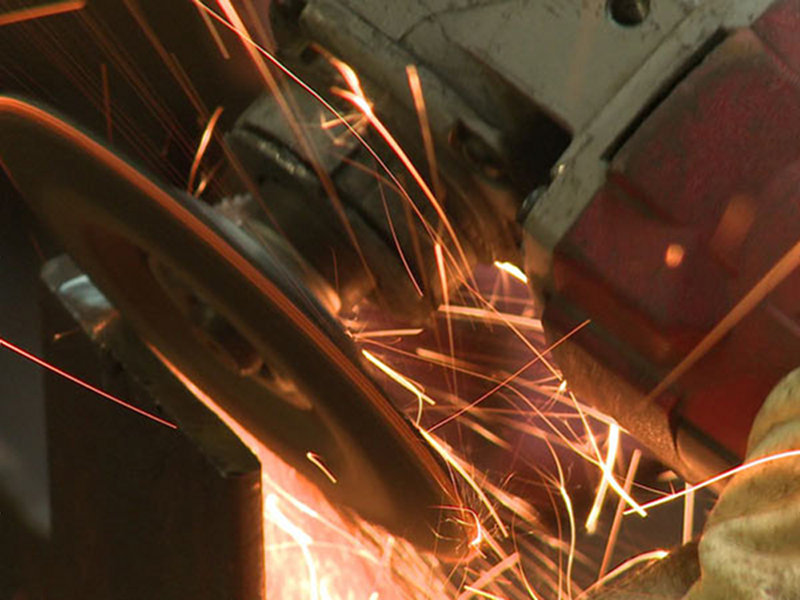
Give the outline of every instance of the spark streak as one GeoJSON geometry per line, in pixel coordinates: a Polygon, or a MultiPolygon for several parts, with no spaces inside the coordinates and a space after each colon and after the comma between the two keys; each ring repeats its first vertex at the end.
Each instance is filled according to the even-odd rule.
{"type": "Polygon", "coordinates": [[[334,484],[338,483],[337,479],[330,470],[324,463],[319,455],[310,451],[306,453],[306,458],[313,464],[322,471],[325,476],[334,484]]]}
{"type": "Polygon", "coordinates": [[[669,556],[669,552],[662,549],[658,549],[635,556],[626,561],[596,582],[587,592],[600,586],[606,582],[616,577],[641,563],[656,560],[661,560],[669,556]]]}
{"type": "MultiPolygon", "coordinates": [[[[620,497],[617,506],[614,518],[610,529],[599,572],[598,579],[602,579],[607,570],[609,564],[614,550],[620,529],[625,506],[624,498],[620,497]]],[[[632,454],[624,483],[624,489],[629,493],[632,487],[641,456],[641,450],[635,449],[632,454]]]]}
{"type": "Polygon", "coordinates": [[[436,402],[426,394],[423,389],[395,370],[366,350],[362,350],[362,355],[371,363],[393,380],[416,396],[418,400],[418,410],[416,422],[418,426],[421,419],[422,407],[423,401],[434,406],[436,402]]]}
{"type": "Polygon", "coordinates": [[[406,68],[407,77],[414,102],[419,121],[422,138],[431,178],[433,189],[437,197],[441,199],[444,197],[444,188],[439,177],[438,169],[431,130],[427,111],[418,70],[415,65],[408,65],[406,68]]]}
{"type": "Polygon", "coordinates": [[[4,26],[61,14],[81,10],[86,7],[86,0],[66,0],[59,2],[54,2],[37,6],[28,7],[10,11],[6,13],[0,14],[0,27],[4,26]]]}
{"type": "MultiPolygon", "coordinates": [[[[685,496],[749,469],[765,464],[794,457],[800,457],[800,450],[791,450],[766,456],[761,458],[746,462],[738,466],[705,480],[697,485],[689,485],[683,490],[643,504],[641,508],[646,510],[669,502],[685,496]]],[[[632,511],[630,509],[624,513],[628,514],[632,511]]]]}
{"type": "MultiPolygon", "coordinates": [[[[441,244],[435,242],[434,247],[437,270],[439,275],[443,304],[445,308],[449,305],[449,294],[446,270],[444,260],[441,244]]],[[[452,322],[448,313],[445,310],[446,318],[446,323],[450,353],[451,358],[455,361],[455,351],[452,322]]],[[[457,376],[455,370],[451,368],[452,378],[452,389],[454,394],[457,395],[457,376]]]]}
{"type": "Polygon", "coordinates": [[[191,193],[194,186],[194,182],[201,162],[210,142],[215,127],[223,111],[223,106],[218,106],[211,115],[200,139],[191,167],[187,185],[187,191],[191,193]]]}
{"type": "Polygon", "coordinates": [[[173,429],[177,429],[177,425],[141,409],[82,380],[51,364],[15,345],[0,336],[0,347],[3,347],[11,351],[33,363],[54,373],[98,395],[142,416],[173,429]]]}
{"type": "Polygon", "coordinates": [[[528,278],[522,270],[517,266],[510,262],[506,262],[494,261],[494,266],[500,270],[510,275],[521,282],[527,284],[528,282],[528,278]]]}
{"type": "Polygon", "coordinates": [[[691,489],[691,484],[687,483],[685,486],[688,491],[684,498],[684,510],[683,519],[682,540],[682,544],[686,544],[690,542],[693,536],[694,524],[695,490],[691,489]]]}
{"type": "Polygon", "coordinates": [[[478,496],[482,503],[487,509],[505,538],[509,536],[508,530],[500,518],[496,510],[488,498],[485,493],[470,474],[462,463],[446,446],[427,431],[419,427],[417,429],[423,437],[430,445],[464,480],[473,490],[478,496]]]}
{"type": "MultiPolygon", "coordinates": [[[[519,563],[519,553],[515,552],[504,559],[480,575],[472,584],[463,586],[465,591],[481,595],[491,598],[496,598],[496,596],[488,595],[481,589],[499,576],[503,572],[513,567],[519,563]]],[[[455,600],[465,600],[469,597],[470,593],[463,593],[455,600]]]]}
{"type": "Polygon", "coordinates": [[[482,321],[496,322],[505,325],[512,324],[524,329],[530,329],[540,333],[544,331],[542,325],[541,320],[502,312],[493,312],[486,309],[466,306],[457,306],[453,305],[447,306],[442,305],[438,310],[454,316],[459,316],[478,319],[482,321]]]}
{"type": "Polygon", "coordinates": [[[609,424],[608,445],[607,453],[603,471],[603,476],[600,483],[591,509],[586,521],[585,525],[587,532],[592,533],[596,531],[598,521],[609,485],[609,480],[613,475],[613,466],[616,459],[619,445],[620,435],[620,428],[616,423],[609,424]]]}

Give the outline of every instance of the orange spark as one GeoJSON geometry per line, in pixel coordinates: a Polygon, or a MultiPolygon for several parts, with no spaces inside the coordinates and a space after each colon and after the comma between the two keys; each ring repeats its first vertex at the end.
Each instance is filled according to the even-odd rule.
{"type": "Polygon", "coordinates": [[[694,517],[695,495],[694,489],[688,489],[692,486],[686,482],[685,487],[688,492],[684,498],[683,524],[682,533],[682,544],[686,544],[692,540],[694,527],[694,517]]]}
{"type": "Polygon", "coordinates": [[[356,340],[390,337],[413,336],[421,334],[424,330],[421,328],[411,328],[407,329],[395,329],[359,332],[351,335],[356,340]]]}
{"type": "Polygon", "coordinates": [[[597,446],[596,439],[575,396],[570,391],[570,395],[581,418],[582,423],[597,457],[598,461],[595,463],[601,470],[603,474],[603,478],[607,481],[609,486],[622,498],[628,503],[632,511],[643,517],[647,516],[645,509],[636,502],[620,485],[614,476],[612,469],[607,467],[600,459],[600,452],[597,446]]]}
{"type": "Polygon", "coordinates": [[[103,107],[106,124],[106,134],[109,142],[113,142],[113,136],[112,119],[110,93],[109,86],[108,71],[106,63],[101,63],[101,79],[103,94],[103,107]]]}
{"type": "Polygon", "coordinates": [[[226,46],[213,22],[205,11],[201,10],[197,5],[194,5],[215,43],[224,60],[230,60],[230,55],[226,46]]]}
{"type": "Polygon", "coordinates": [[[205,127],[196,151],[191,167],[187,185],[187,190],[190,194],[194,186],[194,182],[200,164],[209,144],[215,127],[223,111],[223,106],[218,106],[211,115],[205,127]]]}
{"type": "Polygon", "coordinates": [[[645,402],[652,400],[672,385],[713,347],[787,277],[800,265],[800,241],[793,245],[741,299],[726,316],[721,319],[714,327],[692,350],[645,398],[645,402]]]}
{"type": "Polygon", "coordinates": [[[490,600],[506,600],[499,596],[476,588],[469,585],[465,585],[464,590],[476,595],[481,596],[490,600]]]}
{"type": "Polygon", "coordinates": [[[51,364],[15,345],[0,336],[0,347],[3,347],[11,351],[33,363],[54,373],[92,392],[129,410],[168,427],[172,429],[177,429],[177,425],[143,410],[84,381],[51,364]]]}
{"type": "Polygon", "coordinates": [[[310,451],[306,453],[306,458],[313,464],[322,471],[325,476],[334,484],[338,483],[337,479],[330,470],[324,463],[319,455],[310,451]]]}
{"type": "Polygon", "coordinates": [[[385,215],[393,240],[399,256],[410,279],[417,293],[421,297],[425,296],[422,289],[417,281],[413,271],[406,258],[405,253],[396,232],[382,185],[379,180],[378,187],[385,215]]]}
{"type": "MultiPolygon", "coordinates": [[[[570,524],[570,546],[567,561],[566,577],[567,583],[567,594],[568,598],[572,598],[572,571],[574,563],[574,559],[576,543],[576,529],[574,512],[571,499],[569,496],[564,484],[562,474],[562,482],[559,484],[558,489],[566,508],[570,524]]],[[[561,595],[561,586],[559,586],[559,598],[561,595]]]]}
{"type": "MultiPolygon", "coordinates": [[[[446,270],[442,251],[442,247],[437,241],[434,245],[436,263],[439,276],[443,302],[443,306],[446,307],[449,305],[449,293],[446,270]]],[[[448,314],[445,310],[446,318],[446,323],[450,353],[451,358],[455,361],[455,352],[452,322],[448,314]]],[[[452,379],[452,392],[457,396],[457,377],[455,372],[451,367],[452,379]]]]}
{"type": "Polygon", "coordinates": [[[528,278],[522,270],[517,266],[512,263],[508,262],[494,261],[494,266],[500,270],[510,275],[521,282],[527,284],[528,282],[528,278]]]}
{"type": "MultiPolygon", "coordinates": [[[[709,486],[744,471],[763,464],[794,457],[800,457],[800,450],[791,450],[765,456],[742,464],[705,480],[698,484],[694,485],[688,484],[684,490],[667,495],[659,499],[654,500],[641,505],[641,509],[649,509],[664,504],[692,493],[709,486]]],[[[625,514],[630,513],[628,509],[625,514]]]]}
{"type": "Polygon", "coordinates": [[[505,325],[512,324],[524,329],[530,329],[537,332],[543,332],[541,320],[502,312],[495,312],[485,309],[467,306],[443,305],[438,308],[439,311],[447,313],[451,315],[478,319],[489,322],[497,322],[505,325]]]}
{"type": "Polygon", "coordinates": [[[624,572],[641,563],[656,560],[661,560],[669,556],[669,552],[662,549],[657,549],[636,556],[626,561],[596,582],[587,590],[587,592],[600,586],[606,582],[616,577],[624,572]]]}
{"type": "Polygon", "coordinates": [[[423,437],[429,444],[445,461],[449,465],[458,473],[467,484],[476,494],[482,503],[487,509],[492,518],[502,533],[505,538],[509,536],[507,528],[503,523],[494,507],[483,490],[469,473],[461,460],[457,458],[453,452],[447,448],[445,444],[423,428],[417,426],[417,429],[423,437]]]}
{"type": "Polygon", "coordinates": [[[8,25],[42,18],[59,14],[81,10],[86,6],[86,0],[64,0],[64,1],[23,8],[0,14],[0,26],[8,25]]]}
{"type": "Polygon", "coordinates": [[[498,598],[497,596],[489,595],[481,589],[490,583],[505,571],[513,567],[519,563],[519,553],[515,552],[481,574],[472,584],[464,586],[465,593],[460,594],[456,600],[465,600],[469,597],[470,593],[481,595],[488,598],[498,598]]]}
{"type": "Polygon", "coordinates": [[[423,389],[395,370],[366,350],[362,350],[362,355],[371,363],[393,380],[416,396],[418,400],[418,411],[416,421],[417,426],[421,419],[422,407],[422,403],[425,402],[432,406],[437,403],[426,394],[423,389]]]}
{"type": "Polygon", "coordinates": [[[417,113],[426,156],[428,163],[432,185],[437,197],[441,199],[444,197],[444,188],[439,177],[433,139],[430,126],[421,83],[417,67],[409,64],[406,68],[407,77],[417,113]]]}
{"type": "MultiPolygon", "coordinates": [[[[619,497],[615,514],[609,534],[599,572],[598,578],[602,579],[609,565],[615,547],[621,524],[625,506],[625,502],[623,498],[619,497]]],[[[624,484],[624,489],[629,493],[632,487],[641,456],[641,450],[635,449],[632,454],[624,484]]]]}
{"type": "Polygon", "coordinates": [[[677,243],[669,244],[665,252],[664,261],[667,267],[673,269],[679,267],[682,263],[685,256],[685,250],[683,246],[677,243]]]}

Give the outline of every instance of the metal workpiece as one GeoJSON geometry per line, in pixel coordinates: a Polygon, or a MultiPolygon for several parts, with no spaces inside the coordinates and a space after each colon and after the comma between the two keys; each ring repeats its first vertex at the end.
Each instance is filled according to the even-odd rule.
{"type": "Polygon", "coordinates": [[[71,373],[99,384],[106,391],[138,408],[178,423],[179,430],[167,428],[93,396],[74,384],[50,373],[45,380],[52,523],[48,547],[48,567],[42,583],[47,594],[68,600],[90,597],[125,598],[183,598],[186,594],[206,600],[225,598],[261,598],[264,587],[261,480],[260,463],[239,438],[207,408],[154,356],[90,280],[64,255],[46,262],[41,276],[51,293],[42,293],[45,330],[71,334],[45,338],[45,357],[71,373]]]}
{"type": "Polygon", "coordinates": [[[102,352],[110,355],[137,384],[146,390],[158,412],[164,413],[178,424],[181,432],[201,448],[205,457],[225,476],[258,471],[258,460],[236,435],[209,409],[199,402],[185,386],[180,383],[125,323],[124,319],[104,295],[67,255],[61,255],[49,260],[42,268],[41,278],[48,289],[79,326],[85,336],[102,352]]]}

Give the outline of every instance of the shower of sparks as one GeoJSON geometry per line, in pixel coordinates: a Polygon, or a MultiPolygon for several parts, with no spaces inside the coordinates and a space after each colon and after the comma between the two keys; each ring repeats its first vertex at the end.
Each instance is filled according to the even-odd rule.
{"type": "Polygon", "coordinates": [[[508,274],[524,284],[528,284],[528,278],[522,270],[517,266],[510,262],[506,262],[494,261],[494,266],[500,270],[508,274]]]}
{"type": "MultiPolygon", "coordinates": [[[[333,92],[349,102],[366,116],[375,131],[381,136],[404,166],[435,211],[447,233],[457,252],[463,268],[462,278],[466,279],[470,270],[470,264],[453,225],[443,207],[414,164],[402,147],[373,111],[372,105],[364,95],[357,77],[351,67],[332,57],[331,62],[340,72],[350,88],[349,90],[334,88],[333,92]]],[[[411,197],[405,198],[416,208],[411,197]]],[[[458,262],[454,265],[458,270],[458,262]]]]}
{"type": "Polygon", "coordinates": [[[177,429],[177,425],[141,409],[84,381],[32,354],[3,338],[0,338],[0,346],[13,352],[31,362],[54,373],[59,376],[72,382],[86,389],[131,411],[172,429],[177,429]]]}
{"type": "Polygon", "coordinates": [[[222,420],[258,458],[261,465],[261,490],[264,520],[262,543],[266,581],[265,597],[316,599],[361,597],[367,598],[377,594],[380,599],[405,598],[406,589],[396,583],[408,577],[408,589],[421,580],[427,587],[426,599],[446,600],[448,586],[436,575],[436,561],[413,552],[406,543],[373,528],[364,523],[360,529],[342,518],[316,488],[274,454],[153,346],[148,347],[177,379],[203,404],[222,420]],[[299,570],[305,571],[308,576],[299,578],[293,575],[299,570]]]}
{"type": "Polygon", "coordinates": [[[417,429],[431,447],[458,473],[467,484],[476,494],[491,516],[493,520],[504,537],[508,537],[509,533],[507,527],[500,518],[495,508],[482,488],[468,471],[468,466],[461,460],[443,443],[430,433],[421,428],[417,429]]]}
{"type": "Polygon", "coordinates": [[[570,396],[573,401],[594,452],[598,458],[597,462],[592,461],[599,467],[602,472],[603,478],[614,491],[630,506],[632,511],[636,513],[641,517],[647,517],[646,510],[635,501],[632,497],[618,482],[610,466],[607,466],[600,458],[600,452],[596,442],[596,439],[586,418],[574,395],[570,392],[570,396]]]}
{"type": "Polygon", "coordinates": [[[86,0],[66,0],[68,1],[46,3],[40,5],[22,8],[3,13],[0,13],[0,27],[56,15],[82,10],[86,5],[86,0]]]}
{"type": "MultiPolygon", "coordinates": [[[[228,20],[223,19],[198,0],[191,0],[197,7],[228,27],[238,36],[263,81],[270,91],[306,158],[310,164],[348,237],[353,248],[356,252],[365,271],[370,278],[374,279],[373,275],[354,230],[346,215],[345,210],[336,187],[318,158],[316,149],[311,143],[294,113],[290,104],[264,58],[277,67],[327,108],[331,109],[336,117],[341,117],[340,113],[282,63],[271,53],[256,43],[249,34],[239,14],[230,0],[215,0],[228,20]]],[[[342,121],[351,131],[355,131],[343,118],[342,121]]],[[[358,139],[363,140],[357,133],[358,139]]]]}

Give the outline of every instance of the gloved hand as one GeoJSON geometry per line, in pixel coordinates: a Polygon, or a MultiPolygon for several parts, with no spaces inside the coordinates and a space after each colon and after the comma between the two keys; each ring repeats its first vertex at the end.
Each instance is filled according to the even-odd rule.
{"type": "MultiPolygon", "coordinates": [[[[800,600],[800,457],[791,457],[760,465],[744,471],[733,478],[723,492],[709,518],[699,546],[701,577],[686,596],[686,600],[800,600]]],[[[756,418],[748,442],[748,461],[788,450],[800,449],[800,368],[783,379],[768,397],[756,418]]]]}

